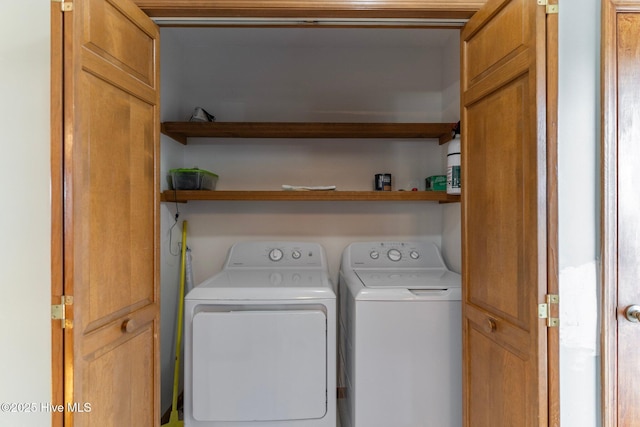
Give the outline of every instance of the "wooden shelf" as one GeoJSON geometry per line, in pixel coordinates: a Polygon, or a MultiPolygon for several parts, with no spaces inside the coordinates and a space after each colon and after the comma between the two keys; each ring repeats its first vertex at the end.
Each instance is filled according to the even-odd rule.
{"type": "MultiPolygon", "coordinates": [[[[452,139],[453,123],[319,123],[285,122],[276,123],[268,122],[163,122],[160,131],[181,143],[187,144],[188,138],[360,138],[438,139],[440,145],[452,139]]],[[[410,191],[268,191],[178,191],[168,190],[161,193],[161,200],[167,202],[208,201],[431,201],[444,203],[460,201],[460,197],[448,195],[444,192],[410,191]]]]}
{"type": "Polygon", "coordinates": [[[460,201],[460,196],[449,195],[445,192],[419,191],[285,191],[281,190],[271,191],[197,191],[179,191],[167,190],[161,193],[161,201],[168,202],[209,201],[399,201],[430,201],[446,203],[460,201]]]}
{"type": "Polygon", "coordinates": [[[203,138],[321,138],[399,138],[404,139],[411,138],[438,139],[441,145],[452,139],[452,133],[453,123],[319,123],[285,122],[276,123],[268,122],[162,122],[160,131],[183,144],[187,144],[187,140],[194,137],[203,138]]]}

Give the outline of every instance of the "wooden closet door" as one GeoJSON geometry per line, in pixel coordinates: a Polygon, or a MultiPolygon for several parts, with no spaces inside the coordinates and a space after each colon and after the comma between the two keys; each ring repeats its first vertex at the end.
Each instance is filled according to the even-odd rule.
{"type": "Polygon", "coordinates": [[[640,217],[640,199],[638,195],[640,149],[640,41],[638,37],[640,33],[640,10],[629,13],[619,13],[617,18],[618,44],[617,48],[618,64],[618,216],[618,246],[617,251],[618,273],[617,304],[617,340],[618,344],[617,365],[618,370],[617,381],[617,411],[619,415],[617,426],[634,426],[640,422],[640,390],[637,382],[640,378],[640,354],[637,349],[640,344],[640,317],[627,316],[627,312],[640,311],[640,217]]]}
{"type": "Polygon", "coordinates": [[[602,176],[603,180],[602,231],[603,286],[602,319],[603,330],[602,365],[603,427],[630,427],[638,425],[640,418],[640,390],[637,381],[640,376],[640,354],[637,349],[640,342],[640,322],[630,314],[640,308],[640,224],[638,188],[640,177],[638,166],[640,158],[640,60],[640,0],[613,1],[609,0],[603,3],[603,127],[602,176]]]}
{"type": "Polygon", "coordinates": [[[64,337],[64,370],[65,426],[130,426],[149,427],[159,425],[159,400],[158,205],[159,108],[158,27],[129,0],[75,0],[71,11],[64,13],[64,294],[74,300],[67,307],[67,319],[64,337]]]}
{"type": "Polygon", "coordinates": [[[466,25],[462,33],[462,168],[463,288],[463,365],[464,425],[468,427],[516,426],[520,427],[547,426],[549,421],[547,397],[547,328],[544,319],[538,319],[538,304],[544,301],[547,290],[547,229],[545,59],[546,10],[534,0],[490,0],[466,25]]]}

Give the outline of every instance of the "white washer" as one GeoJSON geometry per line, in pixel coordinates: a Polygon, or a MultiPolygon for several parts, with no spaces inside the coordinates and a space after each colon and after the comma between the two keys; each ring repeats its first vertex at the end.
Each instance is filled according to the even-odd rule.
{"type": "Polygon", "coordinates": [[[432,242],[367,242],[350,244],[343,253],[340,275],[339,294],[340,343],[339,347],[340,387],[346,388],[344,398],[338,400],[341,427],[458,427],[462,426],[461,335],[461,276],[448,270],[437,247],[432,242]]]}
{"type": "Polygon", "coordinates": [[[270,242],[240,242],[231,248],[222,271],[193,289],[185,298],[185,363],[184,418],[186,427],[336,427],[336,297],[328,273],[325,251],[318,243],[270,242]]]}

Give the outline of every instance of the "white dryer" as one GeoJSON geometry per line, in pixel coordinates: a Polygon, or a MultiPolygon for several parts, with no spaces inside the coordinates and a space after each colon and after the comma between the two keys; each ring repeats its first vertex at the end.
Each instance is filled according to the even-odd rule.
{"type": "Polygon", "coordinates": [[[339,336],[340,387],[346,389],[338,403],[341,427],[458,427],[462,426],[461,341],[461,276],[448,270],[437,247],[432,242],[367,242],[350,244],[343,252],[339,286],[339,336]]]}
{"type": "Polygon", "coordinates": [[[185,358],[184,419],[186,427],[336,427],[336,297],[328,273],[325,251],[318,243],[270,242],[239,242],[230,249],[222,271],[194,288],[185,298],[185,358]]]}

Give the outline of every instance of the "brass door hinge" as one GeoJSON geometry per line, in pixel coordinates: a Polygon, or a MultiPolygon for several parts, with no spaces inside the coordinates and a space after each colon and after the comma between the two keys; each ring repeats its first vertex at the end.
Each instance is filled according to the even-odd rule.
{"type": "Polygon", "coordinates": [[[50,0],[53,2],[60,3],[61,5],[61,11],[65,12],[74,10],[73,9],[73,3],[68,1],[60,0],[50,0]]]}
{"type": "Polygon", "coordinates": [[[69,306],[73,304],[73,296],[66,296],[62,295],[61,298],[61,304],[56,304],[51,306],[51,320],[61,320],[61,324],[62,328],[66,328],[67,326],[71,326],[71,320],[67,319],[66,312],[66,306],[69,306]]]}
{"type": "Polygon", "coordinates": [[[559,12],[559,5],[557,4],[550,4],[549,5],[548,0],[537,0],[538,5],[545,6],[546,8],[546,14],[558,14],[559,12]]]}
{"type": "Polygon", "coordinates": [[[547,294],[545,297],[546,302],[538,304],[538,317],[541,319],[546,319],[547,327],[559,327],[559,317],[552,317],[551,305],[559,305],[559,295],[547,294]]]}

